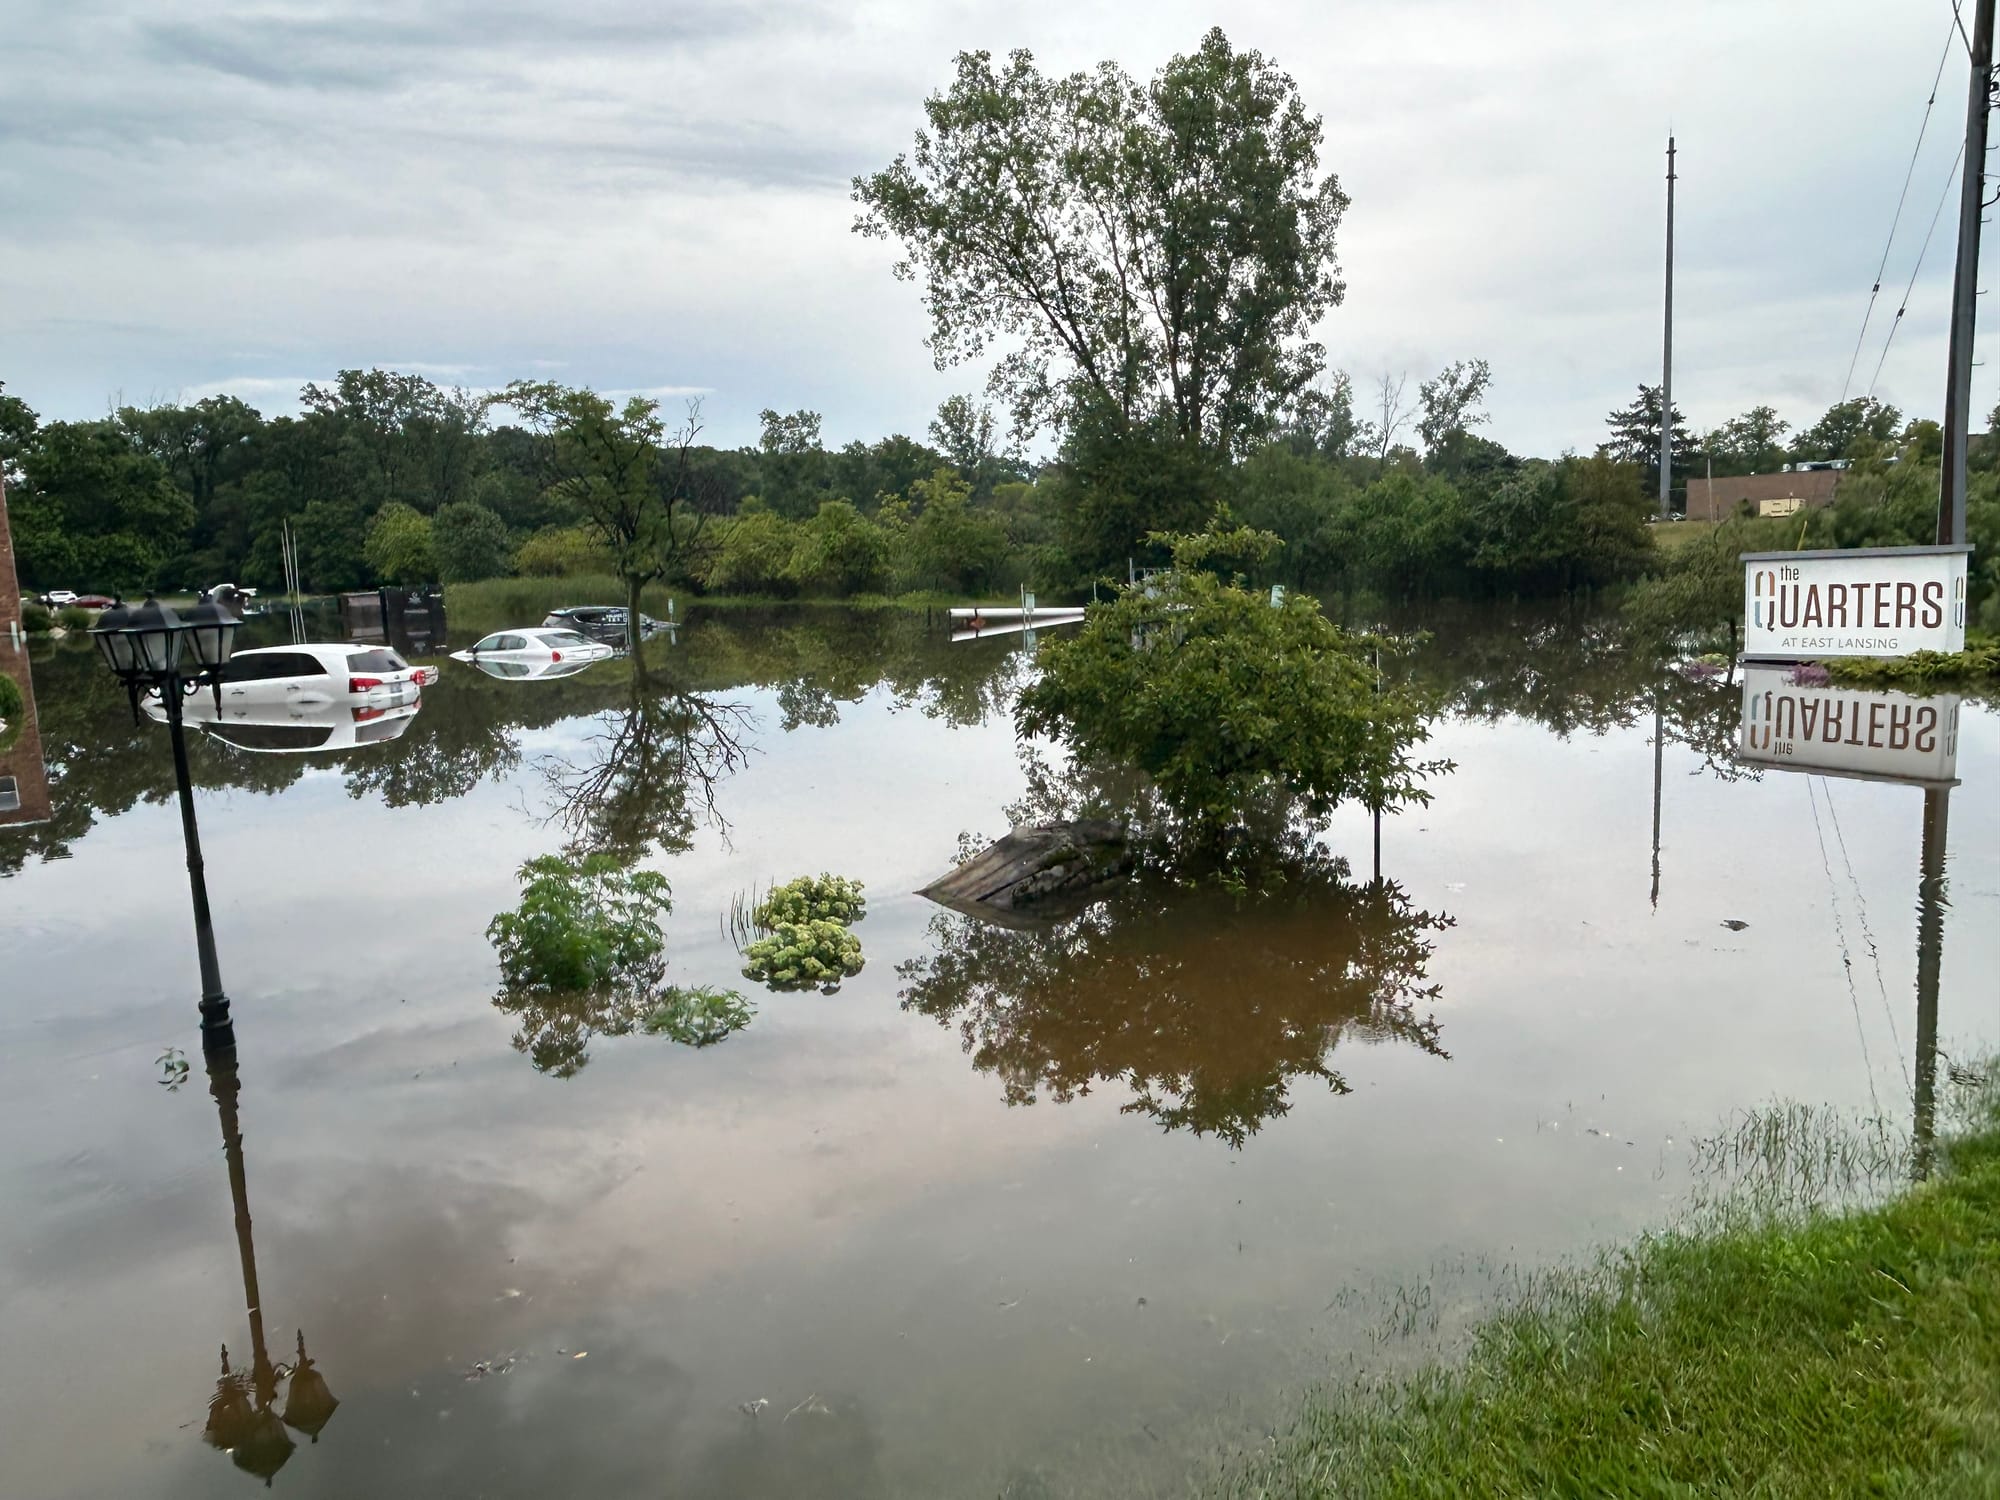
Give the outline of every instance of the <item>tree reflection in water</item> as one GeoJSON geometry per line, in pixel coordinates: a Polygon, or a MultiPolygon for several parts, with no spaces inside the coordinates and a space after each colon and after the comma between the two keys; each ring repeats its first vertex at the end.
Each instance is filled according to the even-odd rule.
{"type": "Polygon", "coordinates": [[[1339,1094],[1350,1088],[1331,1060],[1341,1041],[1400,1041],[1445,1059],[1438,1023],[1427,1011],[1440,986],[1424,982],[1434,934],[1453,919],[1416,910],[1394,882],[1351,883],[1346,862],[1315,852],[1290,856],[1259,872],[1257,895],[1207,879],[1186,884],[1154,869],[1058,928],[1020,931],[949,912],[932,918],[933,952],[899,966],[904,1006],[958,1027],[976,1068],[999,1075],[1009,1104],[1071,1100],[1100,1083],[1121,1082],[1133,1096],[1121,1109],[1241,1147],[1265,1122],[1290,1110],[1292,1080],[1309,1076],[1339,1094]]]}
{"type": "Polygon", "coordinates": [[[565,850],[573,857],[606,852],[629,864],[654,853],[679,853],[690,847],[699,821],[727,831],[717,800],[718,785],[747,760],[748,707],[709,695],[671,688],[660,690],[635,683],[631,699],[622,709],[597,716],[597,728],[577,755],[545,757],[539,765],[552,801],[551,817],[570,838],[565,850]]]}
{"type": "MultiPolygon", "coordinates": [[[[686,851],[701,821],[727,831],[718,803],[718,788],[748,757],[746,707],[653,679],[634,680],[624,708],[596,716],[597,728],[574,754],[545,756],[539,767],[551,799],[548,819],[569,835],[563,853],[572,862],[602,854],[626,869],[653,855],[686,851]]],[[[664,957],[655,969],[588,990],[502,989],[493,999],[496,1008],[520,1021],[512,1042],[540,1072],[567,1079],[587,1065],[591,1041],[649,1029],[691,1046],[712,1045],[744,1022],[703,1009],[706,993],[663,987],[664,957]]]]}

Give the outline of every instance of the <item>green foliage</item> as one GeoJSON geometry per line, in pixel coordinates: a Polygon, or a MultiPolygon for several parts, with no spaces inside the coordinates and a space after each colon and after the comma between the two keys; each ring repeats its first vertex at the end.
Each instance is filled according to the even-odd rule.
{"type": "Polygon", "coordinates": [[[23,600],[20,607],[22,630],[28,634],[47,634],[54,628],[54,618],[52,613],[48,608],[33,600],[23,600]]]}
{"type": "Polygon", "coordinates": [[[764,982],[774,990],[819,989],[826,993],[834,992],[844,978],[859,972],[864,965],[860,940],[841,922],[828,919],[814,919],[802,922],[781,921],[774,924],[770,933],[744,948],[744,976],[764,982]]]}
{"type": "MultiPolygon", "coordinates": [[[[1606,422],[1611,434],[1601,451],[1614,461],[1635,466],[1641,471],[1641,491],[1652,498],[1657,511],[1662,412],[1661,387],[1641,385],[1633,404],[1608,414],[1606,422]]],[[[1673,438],[1672,471],[1676,485],[1687,474],[1692,455],[1692,436],[1684,415],[1676,405],[1673,410],[1673,438]]]]}
{"type": "Polygon", "coordinates": [[[754,1016],[754,1008],[735,990],[724,991],[705,986],[670,988],[662,993],[659,1004],[642,1020],[642,1027],[648,1034],[663,1035],[683,1045],[698,1048],[714,1045],[747,1026],[754,1016]]]}
{"type": "MultiPolygon", "coordinates": [[[[1351,799],[1384,809],[1430,799],[1420,780],[1432,767],[1413,762],[1409,752],[1428,736],[1418,699],[1377,670],[1378,654],[1393,650],[1379,638],[1347,634],[1327,619],[1312,598],[1295,592],[1274,608],[1266,597],[1182,565],[1092,610],[1080,632],[1041,647],[1042,674],[1020,697],[1015,719],[1021,734],[1057,737],[1086,765],[1124,763],[1146,773],[1183,827],[1209,838],[1275,807],[1322,827],[1337,805],[1351,799]]],[[[1192,539],[1180,538],[1177,546],[1192,556],[1192,539]]]]}
{"type": "Polygon", "coordinates": [[[499,516],[479,504],[464,502],[443,506],[437,513],[433,529],[432,546],[440,579],[447,583],[476,581],[505,574],[514,549],[506,526],[499,516]]]}
{"type": "Polygon", "coordinates": [[[759,928],[773,928],[780,924],[797,924],[820,920],[851,924],[866,915],[862,883],[851,879],[823,873],[816,877],[801,877],[775,888],[753,910],[753,921],[759,928]]]}
{"type": "Polygon", "coordinates": [[[783,517],[762,509],[742,513],[726,525],[708,568],[706,582],[710,589],[720,592],[787,595],[794,591],[793,555],[796,543],[792,527],[783,517]]]}
{"type": "Polygon", "coordinates": [[[927,479],[911,484],[908,497],[909,520],[901,522],[902,510],[884,513],[891,523],[897,576],[904,587],[975,594],[993,586],[1007,560],[1007,537],[1002,524],[970,506],[970,487],[951,469],[941,468],[927,479]]]}
{"type": "Polygon", "coordinates": [[[1849,457],[1858,441],[1879,447],[1891,442],[1902,426],[1902,417],[1898,409],[1871,396],[1863,396],[1836,403],[1812,426],[1799,433],[1791,449],[1791,457],[1796,461],[1822,461],[1849,457]]]}
{"type": "Polygon", "coordinates": [[[1333,250],[1346,199],[1333,175],[1319,177],[1320,120],[1306,111],[1291,80],[1256,51],[1236,51],[1218,28],[1143,86],[1109,61],[1090,72],[1047,77],[1023,49],[997,67],[989,52],[960,53],[953,86],[925,102],[928,129],[884,171],[854,180],[858,233],[899,241],[905,256],[897,274],[923,281],[934,355],[942,365],[985,356],[996,341],[1014,348],[996,363],[988,388],[1009,405],[1020,433],[1099,407],[1122,429],[1162,422],[1181,439],[1223,454],[1256,435],[1309,384],[1322,362],[1310,330],[1343,297],[1333,250]]]}
{"type": "Polygon", "coordinates": [[[433,553],[433,521],[402,502],[390,502],[378,510],[368,526],[363,556],[378,577],[386,583],[408,586],[434,582],[440,575],[433,553]]]}
{"type": "Polygon", "coordinates": [[[602,544],[580,526],[555,526],[539,530],[522,542],[514,555],[514,571],[526,577],[566,577],[578,575],[603,575],[611,572],[611,558],[602,544]]]}
{"type": "Polygon", "coordinates": [[[664,938],[658,922],[672,908],[668,880],[657,872],[626,869],[608,855],[590,855],[575,863],[550,854],[528,861],[519,870],[523,894],[516,910],[495,915],[486,932],[498,952],[504,986],[512,992],[650,991],[661,975],[664,938]]]}
{"type": "Polygon", "coordinates": [[[9,749],[18,740],[25,725],[25,700],[19,687],[11,677],[0,675],[0,752],[9,749]]]}
{"type": "Polygon", "coordinates": [[[786,571],[802,592],[840,596],[881,591],[890,579],[890,537],[846,500],[823,501],[814,517],[798,527],[786,571]]]}
{"type": "Polygon", "coordinates": [[[1890,686],[1921,693],[1959,684],[1987,682],[2000,677],[2000,642],[1969,642],[1966,650],[1951,653],[1922,650],[1899,657],[1879,659],[1847,658],[1831,660],[1825,664],[1834,682],[1857,686],[1890,686]]]}
{"type": "Polygon", "coordinates": [[[1104,407],[1092,406],[1076,414],[1066,438],[1057,483],[1062,542],[1080,581],[1095,577],[1125,579],[1128,558],[1147,566],[1165,562],[1165,554],[1147,541],[1152,534],[1197,532],[1228,493],[1226,463],[1161,420],[1126,425],[1104,407]]]}
{"type": "Polygon", "coordinates": [[[24,585],[137,592],[157,583],[164,564],[184,546],[195,517],[193,503],[178,489],[163,462],[136,445],[113,421],[79,423],[58,422],[39,427],[20,450],[20,481],[10,482],[8,500],[18,573],[24,585]]]}
{"type": "Polygon", "coordinates": [[[92,627],[96,619],[96,612],[74,605],[65,605],[56,612],[56,624],[65,630],[71,632],[86,631],[92,627]]]}

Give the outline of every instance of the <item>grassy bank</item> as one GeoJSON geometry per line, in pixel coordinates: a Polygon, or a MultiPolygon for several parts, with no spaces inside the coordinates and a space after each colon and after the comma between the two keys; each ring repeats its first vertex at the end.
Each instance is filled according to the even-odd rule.
{"type": "Polygon", "coordinates": [[[1219,1487],[1232,1500],[1328,1497],[2000,1496],[2000,1119],[1986,1107],[1981,1129],[1954,1142],[1943,1175],[1874,1209],[1652,1237],[1591,1273],[1550,1279],[1480,1331],[1466,1360],[1383,1386],[1359,1384],[1313,1397],[1294,1429],[1219,1487]]]}

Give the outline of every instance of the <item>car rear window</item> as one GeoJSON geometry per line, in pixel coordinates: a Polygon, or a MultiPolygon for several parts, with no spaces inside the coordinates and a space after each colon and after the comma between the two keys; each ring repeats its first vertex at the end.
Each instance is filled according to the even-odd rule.
{"type": "Polygon", "coordinates": [[[233,683],[253,682],[295,677],[325,676],[325,668],[317,657],[301,652],[275,651],[260,651],[233,656],[224,668],[223,681],[233,683]]]}
{"type": "Polygon", "coordinates": [[[406,662],[392,650],[378,648],[351,653],[348,659],[348,669],[352,672],[399,672],[408,670],[406,662]]]}

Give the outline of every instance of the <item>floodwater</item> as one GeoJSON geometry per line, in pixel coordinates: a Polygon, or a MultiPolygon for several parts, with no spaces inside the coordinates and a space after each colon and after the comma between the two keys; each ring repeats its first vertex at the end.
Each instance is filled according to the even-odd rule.
{"type": "Polygon", "coordinates": [[[1811,762],[1826,705],[1756,698],[1639,663],[1584,621],[1468,616],[1438,621],[1417,668],[1448,702],[1429,749],[1456,762],[1429,806],[1384,821],[1378,887],[1369,819],[1344,812],[1327,838],[1350,877],[1316,866],[1265,897],[1141,883],[1050,933],[985,926],[912,895],[1035,798],[1006,707],[1025,670],[1018,636],[953,644],[916,616],[712,611],[648,646],[654,695],[635,713],[623,661],[548,680],[495,680],[449,660],[415,717],[302,754],[289,730],[193,746],[216,932],[239,1039],[234,1068],[205,1072],[195,1030],[196,970],[167,744],[75,641],[34,648],[38,728],[11,751],[26,827],[0,828],[0,1486],[7,1497],[219,1496],[272,1484],[292,1496],[1050,1496],[1167,1492],[1282,1421],[1302,1382],[1398,1357],[1390,1327],[1463,1316],[1503,1278],[1662,1222],[1691,1189],[1689,1139],[1786,1097],[1911,1122],[1934,1036],[1942,1070],[2000,1044],[2000,717],[1970,700],[1870,760],[1854,731],[1919,721],[1843,707],[1837,777],[1738,765],[1738,740],[1811,762]],[[514,903],[523,860],[578,845],[636,855],[671,879],[670,979],[742,988],[757,1010],[747,1029],[699,1050],[591,1014],[500,1003],[487,922],[514,903]],[[824,869],[866,882],[865,969],[834,993],[770,993],[740,977],[729,915],[748,891],[824,869]]]}

